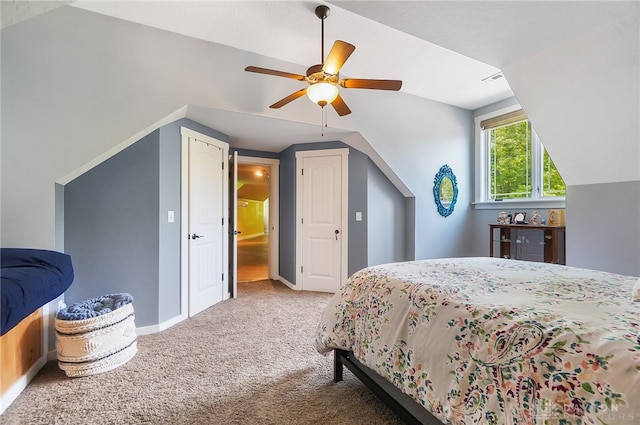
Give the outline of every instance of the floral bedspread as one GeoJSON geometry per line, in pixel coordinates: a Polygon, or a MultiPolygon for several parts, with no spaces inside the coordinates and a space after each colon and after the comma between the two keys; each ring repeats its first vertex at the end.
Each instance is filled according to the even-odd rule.
{"type": "Polygon", "coordinates": [[[376,371],[415,399],[443,423],[466,424],[640,424],[640,302],[632,302],[630,291],[638,278],[551,264],[489,258],[457,258],[395,263],[363,269],[352,276],[332,299],[323,314],[316,338],[317,351],[328,353],[334,348],[351,350],[362,363],[376,371]]]}

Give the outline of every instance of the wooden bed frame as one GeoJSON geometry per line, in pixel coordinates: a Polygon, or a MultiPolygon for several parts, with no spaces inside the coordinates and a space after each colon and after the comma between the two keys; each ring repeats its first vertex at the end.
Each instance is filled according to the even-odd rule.
{"type": "Polygon", "coordinates": [[[414,425],[442,425],[442,422],[436,418],[410,396],[404,393],[390,382],[357,360],[352,352],[338,349],[334,349],[334,382],[342,381],[343,377],[343,366],[345,366],[400,417],[407,424],[414,425]]]}
{"type": "Polygon", "coordinates": [[[47,356],[44,346],[44,320],[43,311],[45,307],[40,307],[8,332],[0,337],[0,415],[12,403],[46,362],[47,356]]]}

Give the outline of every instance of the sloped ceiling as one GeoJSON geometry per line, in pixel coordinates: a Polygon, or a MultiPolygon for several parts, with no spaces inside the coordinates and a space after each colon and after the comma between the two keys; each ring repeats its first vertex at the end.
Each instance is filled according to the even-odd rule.
{"type": "MultiPolygon", "coordinates": [[[[325,22],[325,47],[327,51],[334,39],[343,39],[356,45],[356,50],[340,74],[352,77],[401,79],[404,83],[401,93],[416,96],[470,110],[513,96],[512,86],[517,82],[516,97],[521,101],[540,93],[530,75],[523,81],[521,63],[598,30],[631,21],[631,27],[638,25],[638,2],[576,1],[529,2],[474,1],[332,1],[330,15],[325,22]],[[486,78],[501,71],[517,69],[519,74],[493,81],[486,78]]],[[[3,28],[68,3],[74,7],[258,54],[247,57],[246,65],[256,65],[304,74],[306,68],[320,61],[320,22],[313,12],[319,1],[206,1],[202,2],[108,1],[43,2],[3,1],[3,28]]],[[[217,108],[194,104],[188,104],[187,116],[227,134],[233,147],[277,152],[294,143],[344,139],[367,130],[352,117],[338,118],[332,110],[327,113],[328,126],[320,132],[318,127],[324,119],[319,109],[304,99],[297,100],[274,113],[266,106],[301,88],[301,83],[276,77],[245,73],[238,69],[214,84],[232,85],[239,97],[253,96],[256,100],[251,109],[217,108]]],[[[562,140],[563,146],[555,146],[554,132],[541,128],[550,119],[536,116],[545,114],[524,105],[532,120],[547,137],[544,141],[568,183],[575,184],[598,182],[603,178],[585,179],[580,169],[561,163],[576,149],[562,140]]],[[[342,95],[356,114],[358,103],[385,102],[382,109],[390,114],[403,109],[404,97],[398,94],[351,90],[342,95]]],[[[637,172],[620,173],[621,166],[601,173],[610,181],[633,179],[637,172]]],[[[586,63],[577,72],[601,84],[601,70],[591,73],[596,63],[586,63]]],[[[636,93],[637,80],[607,90],[611,92],[624,91],[636,93]]],[[[184,74],[175,77],[188,79],[191,69],[185,67],[184,74]]],[[[376,148],[375,134],[364,136],[376,148]]],[[[576,115],[597,115],[598,111],[587,111],[576,115]]],[[[637,69],[637,61],[631,64],[629,75],[637,69]]],[[[384,160],[377,164],[385,169],[384,160]]]]}
{"type": "MultiPolygon", "coordinates": [[[[307,67],[321,62],[321,23],[313,11],[320,2],[310,1],[262,1],[146,2],[112,2],[76,1],[71,4],[77,7],[208,41],[222,44],[299,65],[283,71],[303,73],[307,67]]],[[[390,78],[403,80],[403,92],[472,110],[513,95],[505,82],[483,83],[483,79],[499,72],[498,68],[396,29],[342,8],[340,2],[330,2],[331,11],[325,22],[325,55],[336,38],[347,41],[356,45],[356,50],[340,72],[342,76],[366,78],[390,78]]],[[[273,77],[253,76],[264,84],[278,84],[273,77]]],[[[290,92],[283,91],[282,98],[290,92]]]]}
{"type": "Polygon", "coordinates": [[[341,140],[369,154],[378,165],[388,165],[392,181],[408,196],[420,190],[426,203],[425,182],[432,178],[435,162],[459,160],[468,172],[470,111],[514,94],[528,113],[569,185],[640,180],[639,92],[639,2],[435,1],[330,2],[331,14],[326,22],[326,40],[345,39],[357,47],[340,74],[365,78],[396,78],[404,80],[401,92],[350,90],[343,96],[354,113],[343,118],[327,110],[327,127],[321,128],[322,110],[304,98],[273,111],[267,106],[301,87],[298,81],[244,72],[244,66],[253,65],[299,73],[319,61],[319,21],[313,12],[318,3],[306,1],[230,2],[82,1],[54,8],[28,1],[30,11],[12,18],[10,4],[19,12],[26,2],[2,2],[2,216],[3,236],[26,245],[53,247],[51,183],[180,110],[188,117],[228,135],[232,147],[278,152],[291,143],[341,140]],[[481,79],[501,70],[506,77],[486,84],[481,79]],[[30,239],[20,232],[29,226],[30,239]]]}
{"type": "Polygon", "coordinates": [[[269,198],[269,179],[270,177],[266,168],[260,165],[246,164],[238,164],[238,190],[237,195],[239,199],[244,199],[258,201],[262,202],[269,198]]]}

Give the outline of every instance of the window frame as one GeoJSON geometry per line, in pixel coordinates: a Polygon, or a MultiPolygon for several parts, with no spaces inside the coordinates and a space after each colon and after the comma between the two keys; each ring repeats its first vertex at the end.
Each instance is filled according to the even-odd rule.
{"type": "Polygon", "coordinates": [[[475,193],[473,205],[477,209],[511,209],[519,207],[530,208],[565,208],[566,202],[566,197],[539,197],[543,187],[535,188],[542,184],[543,174],[543,153],[540,140],[532,126],[532,167],[536,168],[532,170],[533,190],[532,197],[528,198],[494,200],[488,199],[489,183],[488,185],[489,159],[488,144],[485,139],[485,134],[481,127],[482,121],[522,109],[519,104],[515,104],[474,117],[475,139],[475,193]]]}

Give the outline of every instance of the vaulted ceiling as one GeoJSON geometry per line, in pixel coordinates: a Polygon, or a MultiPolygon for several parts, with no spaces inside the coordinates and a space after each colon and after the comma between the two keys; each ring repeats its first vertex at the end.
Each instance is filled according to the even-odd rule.
{"type": "MultiPolygon", "coordinates": [[[[80,1],[1,1],[2,10],[2,168],[2,240],[22,246],[54,247],[54,181],[63,184],[85,169],[163,125],[184,116],[227,135],[231,147],[279,152],[293,143],[341,141],[368,154],[405,196],[415,196],[417,215],[432,214],[429,182],[442,163],[454,165],[465,188],[463,202],[469,206],[473,200],[473,110],[513,95],[522,104],[569,186],[640,180],[640,72],[639,1],[326,1],[332,11],[325,23],[325,49],[338,38],[357,46],[340,73],[344,77],[402,79],[401,91],[344,89],[343,98],[354,113],[340,118],[328,107],[325,128],[320,108],[303,97],[275,111],[267,106],[301,88],[301,81],[244,72],[251,65],[303,74],[309,66],[320,62],[320,22],[313,12],[320,1],[80,1]],[[500,70],[505,78],[484,80],[500,70]]],[[[424,248],[440,236],[420,220],[415,231],[424,248]]]]}
{"type": "MultiPolygon", "coordinates": [[[[208,44],[218,52],[229,52],[229,63],[219,64],[214,57],[199,56],[202,63],[187,63],[171,76],[151,76],[151,80],[127,68],[127,63],[107,62],[114,52],[95,50],[79,66],[70,64],[68,72],[81,84],[89,71],[95,76],[119,66],[123,72],[134,74],[120,79],[102,79],[100,84],[114,84],[101,88],[110,95],[136,80],[149,84],[156,80],[168,94],[155,101],[157,107],[180,87],[166,87],[163,77],[183,82],[182,89],[193,89],[197,96],[184,95],[188,103],[164,108],[167,115],[184,106],[186,116],[228,135],[232,147],[278,152],[293,143],[339,140],[362,146],[371,144],[374,161],[382,139],[388,140],[420,117],[415,105],[426,99],[466,110],[473,110],[515,95],[509,85],[518,75],[495,79],[489,77],[593,32],[629,19],[629,11],[637,13],[637,8],[627,6],[638,2],[577,1],[343,1],[321,2],[330,6],[331,12],[325,23],[325,50],[338,38],[354,44],[356,49],[340,72],[342,77],[399,79],[403,81],[401,92],[343,89],[343,97],[354,113],[340,118],[329,108],[324,118],[319,107],[302,98],[274,111],[267,106],[307,84],[289,79],[244,72],[244,66],[253,65],[303,74],[309,66],[320,62],[320,21],[313,13],[320,1],[81,1],[2,1],[2,31],[27,21],[39,20],[57,25],[75,27],[77,18],[92,22],[117,43],[127,43],[120,37],[135,35],[129,42],[140,47],[151,37],[158,39],[158,51],[144,54],[161,64],[171,58],[152,58],[153,54],[166,55],[172,48],[181,49],[186,59],[190,51],[208,44]],[[216,72],[203,73],[211,65],[216,72]],[[399,123],[393,129],[383,123],[399,123]],[[189,85],[204,80],[197,88],[189,85]],[[319,128],[324,119],[328,126],[319,128]]],[[[151,109],[136,108],[135,114],[126,118],[152,125],[151,109]]],[[[132,87],[129,93],[133,96],[145,90],[132,87]]],[[[126,133],[123,124],[121,138],[132,136],[136,131],[126,133]]],[[[61,41],[70,28],[60,28],[61,41]]],[[[141,58],[127,58],[125,53],[118,54],[133,62],[141,58]]],[[[102,114],[106,121],[119,120],[102,114]]],[[[159,74],[171,67],[156,68],[159,74]]],[[[68,97],[67,102],[82,102],[68,97]]],[[[585,76],[591,70],[582,68],[585,76]]]]}

